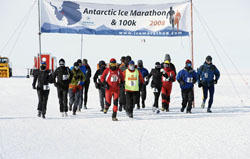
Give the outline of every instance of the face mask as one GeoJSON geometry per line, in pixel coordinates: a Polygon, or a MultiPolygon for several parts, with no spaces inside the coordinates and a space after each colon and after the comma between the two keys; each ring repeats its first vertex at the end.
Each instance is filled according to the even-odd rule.
{"type": "Polygon", "coordinates": [[[138,64],[138,67],[142,67],[143,65],[142,64],[138,64]]]}
{"type": "Polygon", "coordinates": [[[164,63],[163,67],[164,65],[164,69],[165,68],[169,67],[169,64],[164,63]]]}
{"type": "Polygon", "coordinates": [[[187,63],[187,67],[192,67],[192,64],[191,63],[187,63]]]}
{"type": "Polygon", "coordinates": [[[129,65],[129,69],[133,71],[135,69],[134,65],[129,65]]]}
{"type": "Polygon", "coordinates": [[[113,71],[116,70],[116,66],[112,66],[109,68],[113,71]]]}
{"type": "Polygon", "coordinates": [[[161,65],[157,65],[156,64],[155,69],[161,69],[161,65]]]}
{"type": "Polygon", "coordinates": [[[75,70],[78,70],[80,68],[78,66],[74,66],[75,70]]]}
{"type": "Polygon", "coordinates": [[[41,70],[45,70],[46,68],[46,66],[41,66],[41,70]]]}

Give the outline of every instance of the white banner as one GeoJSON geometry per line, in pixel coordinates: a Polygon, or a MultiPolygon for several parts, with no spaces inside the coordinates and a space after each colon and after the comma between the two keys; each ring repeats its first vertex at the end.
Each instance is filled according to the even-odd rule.
{"type": "Polygon", "coordinates": [[[188,36],[190,29],[190,2],[174,3],[151,5],[146,5],[142,4],[136,5],[123,5],[101,4],[89,3],[73,1],[57,0],[42,0],[41,7],[41,31],[44,33],[60,33],[83,34],[112,35],[142,36],[188,36]]]}

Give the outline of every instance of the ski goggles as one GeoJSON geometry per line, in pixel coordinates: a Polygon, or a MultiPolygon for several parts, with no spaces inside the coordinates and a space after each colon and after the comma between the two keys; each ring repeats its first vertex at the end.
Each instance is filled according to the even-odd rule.
{"type": "Polygon", "coordinates": [[[187,66],[190,67],[193,65],[191,63],[187,63],[187,66]]]}
{"type": "Polygon", "coordinates": [[[117,64],[115,63],[110,63],[110,66],[113,67],[117,66],[117,64]]]}

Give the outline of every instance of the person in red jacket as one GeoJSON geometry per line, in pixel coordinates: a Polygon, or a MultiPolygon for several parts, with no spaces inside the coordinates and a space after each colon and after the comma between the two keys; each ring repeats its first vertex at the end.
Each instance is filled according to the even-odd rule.
{"type": "Polygon", "coordinates": [[[162,91],[161,89],[162,95],[162,111],[164,111],[168,112],[169,110],[170,96],[172,88],[172,84],[176,79],[176,75],[174,71],[170,67],[170,62],[167,60],[166,60],[163,65],[165,67],[162,70],[162,91]]]}
{"type": "Polygon", "coordinates": [[[120,89],[120,85],[123,81],[123,75],[121,71],[118,67],[115,59],[113,57],[110,61],[109,68],[106,68],[101,77],[101,81],[103,84],[105,88],[105,106],[104,113],[107,113],[108,110],[111,105],[111,100],[113,95],[113,110],[112,119],[113,121],[117,121],[118,120],[116,116],[117,116],[118,104],[119,93],[120,89]]]}
{"type": "Polygon", "coordinates": [[[135,67],[134,61],[130,61],[128,67],[123,73],[124,80],[125,84],[126,104],[126,110],[125,108],[127,115],[131,118],[133,118],[133,110],[138,100],[139,89],[139,85],[142,84],[144,84],[144,79],[140,71],[136,68],[135,67]]]}

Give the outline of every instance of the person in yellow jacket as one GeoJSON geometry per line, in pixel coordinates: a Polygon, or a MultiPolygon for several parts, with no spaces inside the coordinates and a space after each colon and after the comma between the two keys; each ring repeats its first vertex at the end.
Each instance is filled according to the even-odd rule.
{"type": "Polygon", "coordinates": [[[134,107],[138,100],[139,86],[140,84],[144,84],[144,79],[142,75],[138,69],[136,68],[135,67],[134,61],[130,61],[128,67],[123,73],[125,89],[126,103],[126,111],[127,115],[131,118],[133,118],[133,111],[134,107]]]}
{"type": "Polygon", "coordinates": [[[80,71],[79,65],[76,61],[74,64],[73,70],[72,68],[73,77],[70,84],[69,85],[69,99],[70,97],[69,106],[70,107],[69,110],[71,111],[73,105],[73,115],[76,115],[76,111],[78,106],[79,106],[80,102],[81,91],[79,90],[83,89],[81,83],[85,81],[85,76],[81,70],[80,71]]]}

